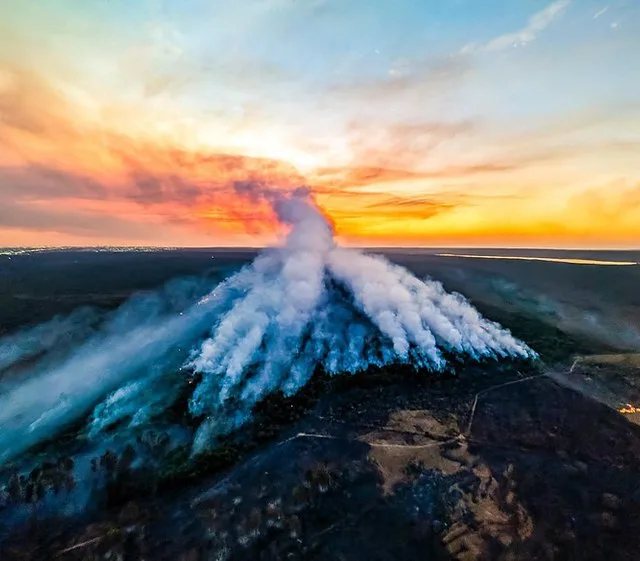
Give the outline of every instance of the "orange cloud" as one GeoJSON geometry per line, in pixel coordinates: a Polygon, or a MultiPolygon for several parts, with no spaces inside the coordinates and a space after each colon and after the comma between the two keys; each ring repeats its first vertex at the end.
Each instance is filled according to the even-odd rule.
{"type": "Polygon", "coordinates": [[[640,189],[635,182],[604,183],[598,188],[573,188],[574,196],[562,198],[553,191],[554,181],[561,181],[542,167],[581,152],[578,146],[553,149],[528,148],[524,139],[500,152],[442,162],[429,155],[450,139],[477,132],[478,124],[468,122],[385,125],[353,124],[347,133],[353,165],[320,168],[304,175],[288,162],[272,158],[261,158],[182,142],[178,137],[150,130],[136,134],[111,117],[118,114],[135,120],[136,110],[106,112],[72,102],[71,95],[32,70],[0,65],[0,183],[0,245],[79,243],[202,245],[254,244],[271,240],[273,216],[265,203],[249,202],[234,189],[235,183],[250,181],[290,190],[302,184],[310,185],[322,205],[335,222],[339,236],[352,243],[376,245],[484,245],[595,244],[624,245],[640,239],[640,189]],[[538,175],[524,173],[536,167],[538,175]]]}
{"type": "MultiPolygon", "coordinates": [[[[39,76],[24,70],[11,71],[9,82],[0,93],[0,140],[13,148],[13,157],[0,168],[0,183],[6,206],[0,217],[0,227],[72,234],[90,237],[140,238],[154,233],[161,222],[193,229],[197,232],[227,235],[242,232],[262,234],[273,228],[271,214],[264,204],[249,204],[232,188],[237,181],[253,181],[290,189],[302,184],[311,184],[321,196],[326,194],[329,212],[345,217],[345,229],[350,232],[349,220],[340,208],[353,207],[353,196],[347,187],[376,183],[420,178],[411,171],[380,168],[344,168],[322,169],[306,178],[290,164],[276,160],[185,148],[165,139],[144,139],[127,135],[73,110],[71,105],[61,93],[39,76]],[[52,200],[65,210],[50,210],[52,200]]],[[[369,205],[372,201],[361,197],[355,208],[365,216],[383,217],[397,212],[391,204],[385,209],[369,205]]],[[[415,209],[415,214],[427,217],[430,211],[415,209]]]]}
{"type": "Polygon", "coordinates": [[[317,187],[331,190],[342,187],[355,187],[380,183],[399,181],[420,178],[421,174],[406,170],[376,167],[344,167],[342,168],[321,168],[314,171],[312,175],[312,180],[317,187]]]}

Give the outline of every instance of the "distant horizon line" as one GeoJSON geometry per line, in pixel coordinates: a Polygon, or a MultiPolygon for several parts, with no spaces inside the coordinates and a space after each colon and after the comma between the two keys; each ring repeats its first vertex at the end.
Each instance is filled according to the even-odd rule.
{"type": "MultiPolygon", "coordinates": [[[[356,249],[407,250],[440,250],[444,249],[451,250],[506,250],[535,251],[640,251],[640,247],[585,247],[571,246],[567,247],[549,246],[509,246],[487,245],[478,246],[466,245],[444,245],[422,246],[409,245],[405,246],[395,245],[350,245],[345,247],[356,249]]],[[[267,245],[245,246],[171,246],[149,245],[61,245],[59,246],[0,246],[0,250],[33,251],[80,250],[130,250],[134,249],[141,250],[221,250],[258,251],[278,246],[267,245]]]]}

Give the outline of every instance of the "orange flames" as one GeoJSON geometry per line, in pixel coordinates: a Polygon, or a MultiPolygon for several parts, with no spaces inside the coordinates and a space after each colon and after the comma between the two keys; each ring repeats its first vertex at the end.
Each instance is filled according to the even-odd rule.
{"type": "Polygon", "coordinates": [[[623,414],[640,414],[640,408],[636,408],[636,407],[630,404],[626,404],[626,407],[621,408],[620,407],[619,412],[623,414]]]}

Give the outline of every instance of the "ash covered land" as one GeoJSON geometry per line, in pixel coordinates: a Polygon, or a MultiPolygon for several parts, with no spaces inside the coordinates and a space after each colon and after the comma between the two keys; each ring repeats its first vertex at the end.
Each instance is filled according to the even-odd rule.
{"type": "Polygon", "coordinates": [[[640,377],[640,252],[580,252],[500,250],[355,250],[336,244],[333,227],[306,189],[284,194],[262,186],[239,185],[243,195],[269,203],[287,234],[279,246],[267,249],[67,250],[3,251],[0,256],[0,557],[4,559],[332,559],[635,559],[640,548],[640,377]]]}

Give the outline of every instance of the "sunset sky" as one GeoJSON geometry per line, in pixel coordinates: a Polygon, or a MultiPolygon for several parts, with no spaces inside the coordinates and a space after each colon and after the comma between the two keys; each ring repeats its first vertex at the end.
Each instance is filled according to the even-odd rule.
{"type": "Polygon", "coordinates": [[[346,244],[373,246],[640,247],[640,1],[634,0],[254,0],[0,0],[0,246],[119,245],[200,246],[260,245],[272,242],[278,233],[268,209],[246,200],[235,186],[245,181],[260,182],[285,190],[308,184],[346,244]]]}

